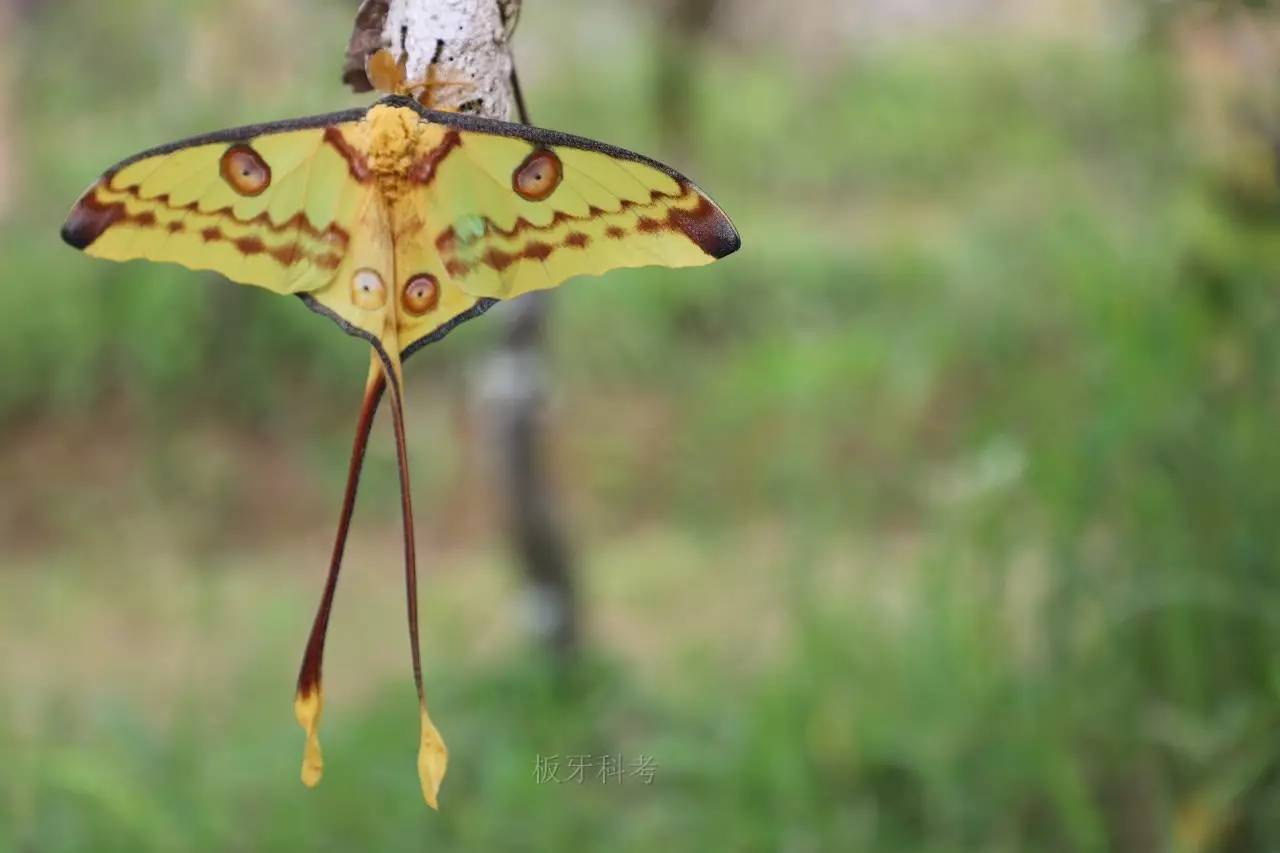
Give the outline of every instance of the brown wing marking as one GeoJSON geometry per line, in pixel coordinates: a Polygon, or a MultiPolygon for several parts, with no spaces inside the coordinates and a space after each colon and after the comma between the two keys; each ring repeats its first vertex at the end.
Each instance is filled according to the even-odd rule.
{"type": "MultiPolygon", "coordinates": [[[[462,238],[452,225],[440,233],[435,242],[450,275],[464,279],[480,264],[500,273],[518,260],[546,260],[552,253],[564,249],[584,249],[591,243],[589,235],[573,230],[559,242],[551,243],[536,237],[555,230],[566,223],[591,221],[603,217],[617,217],[634,210],[645,210],[664,202],[671,204],[663,217],[639,216],[633,229],[635,233],[653,234],[665,231],[675,231],[683,234],[712,258],[722,258],[738,248],[737,236],[719,209],[687,183],[681,182],[681,193],[674,195],[653,189],[647,201],[622,200],[618,211],[608,211],[592,206],[584,216],[577,216],[558,210],[547,225],[538,226],[521,217],[508,229],[501,228],[485,217],[483,230],[474,236],[462,238]],[[492,247],[470,261],[459,258],[459,252],[493,239],[513,241],[526,233],[535,237],[513,252],[492,247]],[[692,195],[700,195],[699,205],[690,209],[675,206],[692,195]]],[[[604,232],[609,239],[622,240],[631,232],[617,225],[612,225],[604,232]]]]}
{"type": "Polygon", "coordinates": [[[348,142],[340,129],[334,125],[325,129],[323,141],[335,149],[340,156],[347,162],[350,176],[362,185],[372,179],[373,174],[365,154],[355,148],[348,142]]]}
{"type": "Polygon", "coordinates": [[[246,257],[266,253],[283,266],[290,267],[302,261],[308,261],[323,269],[338,269],[350,239],[350,234],[334,222],[322,230],[314,227],[302,211],[280,225],[272,222],[266,210],[250,220],[242,220],[230,214],[230,208],[214,211],[199,211],[199,199],[185,205],[173,205],[167,193],[143,200],[138,186],[116,188],[111,186],[111,175],[107,175],[76,204],[63,229],[64,240],[77,248],[86,249],[112,226],[123,224],[145,229],[158,227],[160,221],[152,210],[130,213],[124,201],[104,201],[97,196],[100,190],[125,196],[143,204],[159,206],[179,217],[165,222],[163,226],[170,235],[185,231],[181,217],[191,214],[235,223],[240,226],[261,229],[277,235],[297,235],[303,232],[320,244],[332,248],[322,251],[309,251],[299,246],[296,240],[285,245],[270,247],[258,236],[231,237],[215,226],[207,226],[199,233],[204,242],[227,241],[246,257]]]}
{"type": "MultiPolygon", "coordinates": [[[[96,199],[96,186],[94,191],[85,195],[75,206],[65,223],[61,232],[64,240],[75,248],[83,250],[97,240],[106,230],[123,221],[128,222],[133,220],[122,202],[105,203],[96,199]]],[[[154,222],[154,214],[147,213],[150,217],[154,222]]]]}
{"type": "Polygon", "coordinates": [[[456,130],[450,129],[443,138],[440,144],[415,161],[407,174],[409,180],[414,183],[424,185],[430,185],[434,180],[440,166],[447,157],[462,144],[461,134],[456,130]]]}

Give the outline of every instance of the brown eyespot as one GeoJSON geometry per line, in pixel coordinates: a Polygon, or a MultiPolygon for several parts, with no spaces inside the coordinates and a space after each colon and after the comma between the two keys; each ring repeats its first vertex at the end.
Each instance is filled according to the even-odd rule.
{"type": "Polygon", "coordinates": [[[225,181],[238,193],[245,196],[257,196],[267,189],[271,182],[271,169],[261,156],[249,146],[244,144],[238,144],[229,148],[224,154],[221,160],[221,174],[225,181]]]}
{"type": "Polygon", "coordinates": [[[538,149],[529,155],[516,169],[513,174],[513,190],[527,201],[542,201],[548,198],[560,184],[563,174],[561,161],[555,153],[547,149],[538,149]]]}
{"type": "Polygon", "coordinates": [[[358,307],[365,310],[375,310],[383,307],[386,301],[386,288],[380,275],[374,270],[363,268],[356,271],[352,277],[351,288],[352,301],[358,307]]]}
{"type": "Polygon", "coordinates": [[[402,296],[402,302],[406,311],[412,315],[419,316],[425,314],[435,308],[439,300],[440,289],[436,277],[426,273],[413,276],[406,283],[402,296]]]}

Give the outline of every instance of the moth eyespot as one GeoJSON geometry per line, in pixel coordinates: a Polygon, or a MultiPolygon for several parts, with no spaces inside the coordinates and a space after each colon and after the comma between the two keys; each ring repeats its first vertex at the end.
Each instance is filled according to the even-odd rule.
{"type": "Polygon", "coordinates": [[[257,196],[267,189],[271,182],[271,169],[259,154],[249,146],[244,144],[238,144],[229,148],[224,154],[221,160],[221,173],[224,180],[238,193],[245,196],[257,196]]]}
{"type": "Polygon", "coordinates": [[[352,278],[351,289],[352,301],[358,307],[365,310],[374,310],[382,308],[386,301],[386,288],[380,275],[374,270],[363,268],[355,272],[352,278]]]}
{"type": "Polygon", "coordinates": [[[563,168],[559,157],[553,152],[547,149],[539,149],[530,154],[516,169],[513,174],[513,190],[527,201],[544,201],[558,188],[563,176],[563,168]]]}
{"type": "Polygon", "coordinates": [[[410,315],[421,316],[435,308],[439,300],[440,290],[438,281],[434,275],[423,273],[414,276],[407,281],[402,296],[402,302],[405,309],[410,315]]]}

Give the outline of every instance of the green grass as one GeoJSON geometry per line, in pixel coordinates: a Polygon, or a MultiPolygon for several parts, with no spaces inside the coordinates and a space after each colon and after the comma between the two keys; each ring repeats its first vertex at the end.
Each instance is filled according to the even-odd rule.
{"type": "MultiPolygon", "coordinates": [[[[93,263],[56,244],[56,225],[74,194],[107,163],[149,143],[218,126],[336,107],[331,45],[301,45],[273,73],[310,83],[251,98],[259,83],[238,65],[216,69],[145,40],[105,7],[73,2],[37,14],[37,41],[57,44],[98,23],[116,29],[63,64],[24,64],[24,91],[77,94],[22,103],[30,182],[0,241],[7,262],[0,276],[0,418],[8,437],[0,482],[0,850],[207,849],[771,850],[1259,850],[1280,834],[1280,513],[1278,236],[1272,190],[1240,196],[1197,153],[1171,56],[1146,48],[947,42],[867,50],[815,85],[778,58],[711,55],[695,88],[698,122],[687,167],[736,217],[745,250],[707,270],[625,272],[567,287],[555,299],[552,457],[582,558],[592,651],[577,671],[556,674],[528,651],[515,618],[518,587],[499,553],[485,437],[464,382],[498,323],[476,322],[409,364],[412,447],[424,550],[427,666],[433,713],[453,751],[439,815],[421,806],[412,765],[416,734],[396,575],[394,464],[384,435],[375,444],[327,668],[326,781],[313,793],[296,782],[302,735],[290,718],[290,683],[320,579],[364,362],[360,347],[296,305],[171,268],[93,263]],[[654,783],[536,784],[537,755],[654,756],[654,783]]],[[[657,153],[644,42],[632,42],[612,69],[550,68],[530,80],[538,121],[657,153]]],[[[184,45],[218,12],[199,4],[184,45]]],[[[340,30],[350,10],[325,7],[340,30]]]]}

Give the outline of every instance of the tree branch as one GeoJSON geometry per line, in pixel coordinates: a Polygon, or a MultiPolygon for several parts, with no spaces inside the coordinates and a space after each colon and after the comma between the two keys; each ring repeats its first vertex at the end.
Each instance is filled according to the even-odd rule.
{"type": "Polygon", "coordinates": [[[369,91],[372,87],[364,68],[366,58],[383,47],[403,60],[407,81],[420,84],[432,81],[432,106],[441,109],[458,110],[504,120],[510,119],[515,99],[512,85],[513,61],[509,43],[520,4],[514,0],[364,0],[359,8],[344,67],[343,80],[357,92],[369,91]]]}

